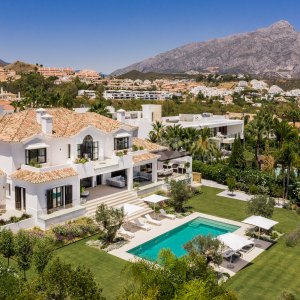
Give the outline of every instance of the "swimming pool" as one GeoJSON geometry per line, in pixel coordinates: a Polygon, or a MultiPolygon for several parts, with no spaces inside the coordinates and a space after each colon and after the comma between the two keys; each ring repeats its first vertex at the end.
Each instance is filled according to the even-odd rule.
{"type": "Polygon", "coordinates": [[[191,240],[198,235],[202,235],[206,236],[210,234],[211,236],[215,237],[219,235],[237,230],[239,227],[237,226],[208,219],[200,217],[198,217],[188,222],[151,240],[136,247],[127,251],[129,253],[139,257],[147,259],[153,261],[157,259],[159,253],[163,248],[170,249],[177,257],[181,257],[187,253],[183,246],[186,243],[191,240]]]}

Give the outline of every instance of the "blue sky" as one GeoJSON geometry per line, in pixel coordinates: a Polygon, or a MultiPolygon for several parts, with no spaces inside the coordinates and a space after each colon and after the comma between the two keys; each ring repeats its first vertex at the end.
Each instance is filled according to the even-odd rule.
{"type": "Polygon", "coordinates": [[[228,35],[241,32],[252,31],[258,28],[267,26],[281,19],[288,20],[299,32],[300,28],[300,20],[299,16],[300,0],[216,0],[212,1],[194,0],[59,0],[0,0],[0,7],[1,14],[0,21],[0,58],[9,62],[20,60],[33,63],[41,63],[47,66],[69,66],[77,69],[90,68],[107,73],[143,59],[184,44],[228,35]]]}

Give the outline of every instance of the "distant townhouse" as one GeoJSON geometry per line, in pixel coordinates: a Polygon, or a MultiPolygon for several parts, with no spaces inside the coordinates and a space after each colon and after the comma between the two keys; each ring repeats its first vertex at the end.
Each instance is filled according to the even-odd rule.
{"type": "Polygon", "coordinates": [[[75,74],[79,79],[83,80],[87,80],[92,82],[96,82],[100,80],[101,78],[101,74],[94,70],[81,70],[75,73],[75,74]]]}
{"type": "Polygon", "coordinates": [[[46,110],[41,108],[36,110],[32,109],[0,117],[0,187],[0,200],[5,202],[6,210],[26,212],[33,217],[35,225],[45,229],[53,225],[77,218],[86,214],[89,208],[88,215],[95,212],[99,197],[122,191],[132,191],[134,180],[145,180],[152,184],[157,182],[158,151],[167,149],[142,139],[135,138],[138,128],[91,112],[78,113],[62,108],[50,108],[46,110]],[[82,201],[86,196],[84,188],[88,189],[92,200],[82,201]],[[93,207],[88,203],[93,203],[93,207]]]}
{"type": "Polygon", "coordinates": [[[39,67],[38,69],[38,73],[47,78],[48,77],[54,76],[57,77],[61,77],[73,75],[75,74],[75,70],[72,68],[65,68],[47,67],[39,67]]]}
{"type": "Polygon", "coordinates": [[[80,97],[85,96],[89,98],[90,99],[95,99],[96,97],[96,91],[94,90],[78,90],[78,96],[80,97]]]}
{"type": "Polygon", "coordinates": [[[16,78],[16,72],[13,70],[9,70],[2,67],[0,67],[0,82],[3,82],[8,80],[12,80],[16,78]]]}
{"type": "Polygon", "coordinates": [[[103,95],[105,99],[118,99],[127,100],[134,99],[153,100],[167,100],[172,98],[173,94],[165,91],[144,91],[124,90],[106,90],[103,95]]]}

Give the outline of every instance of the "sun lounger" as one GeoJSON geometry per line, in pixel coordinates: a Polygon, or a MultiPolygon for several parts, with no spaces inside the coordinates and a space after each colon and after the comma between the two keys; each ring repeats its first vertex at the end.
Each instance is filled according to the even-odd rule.
{"type": "Polygon", "coordinates": [[[147,224],[140,218],[136,219],[135,218],[132,222],[133,225],[137,227],[148,231],[151,230],[151,227],[147,224]]]}
{"type": "Polygon", "coordinates": [[[160,215],[163,217],[168,218],[173,220],[176,219],[176,216],[171,214],[167,214],[165,210],[164,209],[160,209],[160,215]]]}
{"type": "Polygon", "coordinates": [[[236,259],[241,257],[241,253],[240,253],[236,251],[234,251],[230,249],[229,249],[225,251],[224,251],[222,255],[224,256],[222,257],[229,261],[233,261],[236,260],[236,259]]]}
{"type": "Polygon", "coordinates": [[[254,249],[255,247],[254,241],[253,243],[243,247],[243,248],[240,249],[241,252],[247,253],[254,249]]]}
{"type": "Polygon", "coordinates": [[[148,223],[160,226],[161,225],[163,224],[159,221],[154,219],[148,214],[146,214],[145,217],[148,223]]]}
{"type": "Polygon", "coordinates": [[[121,226],[118,232],[119,232],[120,235],[129,237],[130,238],[136,237],[134,236],[136,235],[132,232],[128,231],[121,226]]]}

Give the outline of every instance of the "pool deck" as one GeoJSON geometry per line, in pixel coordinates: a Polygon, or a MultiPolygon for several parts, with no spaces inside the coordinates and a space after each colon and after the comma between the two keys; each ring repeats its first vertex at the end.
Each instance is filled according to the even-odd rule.
{"type": "MultiPolygon", "coordinates": [[[[174,220],[167,219],[165,218],[161,218],[162,226],[150,225],[152,230],[148,231],[131,227],[130,226],[130,231],[135,232],[135,237],[128,241],[130,242],[120,248],[110,251],[109,253],[120,258],[128,261],[132,261],[139,258],[135,256],[127,252],[127,251],[161,235],[196,218],[201,217],[233,225],[239,226],[240,228],[233,232],[241,236],[245,236],[245,231],[249,228],[253,227],[243,223],[230,220],[196,212],[186,217],[181,218],[177,218],[174,220]]],[[[223,272],[227,272],[231,276],[232,276],[247,265],[256,257],[271,245],[271,244],[263,241],[257,241],[256,244],[260,247],[255,247],[248,253],[244,253],[242,257],[238,260],[228,267],[230,263],[224,260],[220,267],[216,267],[215,269],[223,272]]],[[[123,227],[128,228],[126,225],[123,227]]]]}

